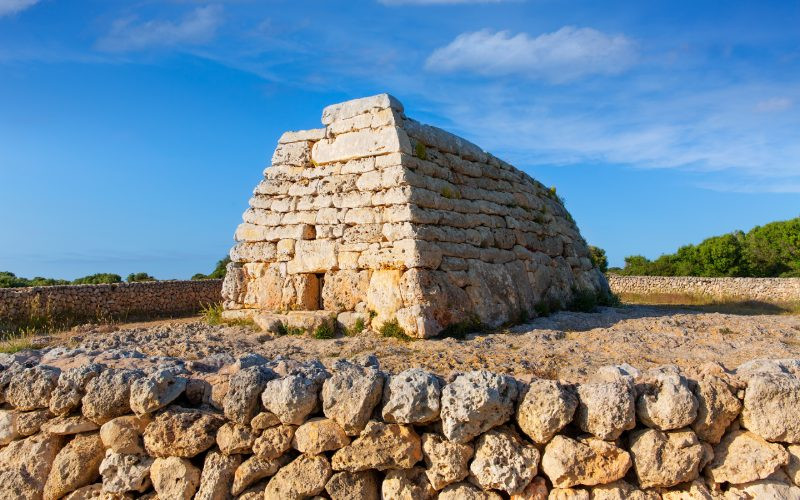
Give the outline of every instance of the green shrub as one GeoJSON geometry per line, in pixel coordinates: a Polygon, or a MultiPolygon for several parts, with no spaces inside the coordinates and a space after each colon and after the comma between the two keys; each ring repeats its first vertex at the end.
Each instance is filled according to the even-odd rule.
{"type": "Polygon", "coordinates": [[[423,160],[427,160],[427,152],[426,147],[423,143],[419,142],[418,141],[415,145],[415,156],[423,160]]]}
{"type": "Polygon", "coordinates": [[[130,273],[126,278],[127,283],[140,282],[147,282],[158,281],[154,277],[144,272],[137,273],[130,273]]]}
{"type": "Polygon", "coordinates": [[[334,330],[329,322],[325,322],[318,326],[315,330],[313,336],[316,339],[330,339],[334,338],[334,330]]]}
{"type": "Polygon", "coordinates": [[[358,335],[363,332],[366,327],[365,322],[363,318],[357,318],[354,324],[351,328],[345,328],[343,333],[347,336],[354,336],[358,335]]]}
{"type": "Polygon", "coordinates": [[[0,288],[32,287],[35,286],[43,286],[66,285],[71,283],[67,280],[56,279],[40,277],[35,277],[29,280],[29,279],[22,277],[18,277],[13,273],[6,271],[0,271],[0,288]]]}
{"type": "Polygon", "coordinates": [[[404,341],[410,341],[415,339],[408,336],[395,318],[391,320],[386,322],[380,327],[379,332],[383,337],[389,337],[398,339],[404,341]]]}
{"type": "Polygon", "coordinates": [[[191,281],[192,280],[219,279],[223,279],[226,274],[227,265],[231,262],[230,256],[226,256],[225,258],[217,262],[215,269],[208,275],[200,273],[195,274],[191,277],[191,281]]]}
{"type": "Polygon", "coordinates": [[[467,334],[474,333],[478,333],[484,330],[485,328],[480,319],[476,314],[471,314],[468,318],[460,322],[450,324],[437,334],[440,337],[450,337],[459,339],[463,339],[467,334]]]}
{"type": "Polygon", "coordinates": [[[102,284],[121,283],[122,279],[120,275],[115,274],[111,273],[98,273],[80,278],[73,280],[72,284],[102,284]]]}
{"type": "Polygon", "coordinates": [[[538,317],[546,317],[551,314],[551,310],[549,304],[545,301],[540,301],[533,307],[538,317]]]}
{"type": "Polygon", "coordinates": [[[598,304],[598,298],[596,293],[590,290],[580,289],[582,290],[573,290],[573,297],[568,307],[569,311],[586,312],[593,312],[596,308],[598,304]]]}
{"type": "Polygon", "coordinates": [[[605,250],[601,248],[595,246],[589,245],[588,250],[589,248],[590,258],[594,266],[604,273],[608,271],[608,261],[605,250]]]}

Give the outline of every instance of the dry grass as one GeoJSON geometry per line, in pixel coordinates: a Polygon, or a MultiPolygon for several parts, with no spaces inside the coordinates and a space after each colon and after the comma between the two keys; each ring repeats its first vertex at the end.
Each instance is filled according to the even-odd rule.
{"type": "Polygon", "coordinates": [[[701,295],[670,293],[641,295],[637,294],[624,293],[619,295],[622,303],[640,305],[676,306],[686,309],[700,312],[748,315],[763,315],[800,314],[800,302],[790,303],[772,303],[749,300],[743,300],[735,298],[721,299],[701,295]]]}

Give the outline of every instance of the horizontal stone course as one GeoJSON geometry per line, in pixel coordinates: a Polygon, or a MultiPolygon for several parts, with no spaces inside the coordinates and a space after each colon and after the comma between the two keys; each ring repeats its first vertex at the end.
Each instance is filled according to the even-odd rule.
{"type": "Polygon", "coordinates": [[[793,303],[800,302],[800,278],[791,278],[687,277],[635,276],[625,276],[613,274],[608,274],[607,279],[613,292],[619,294],[653,295],[664,294],[684,294],[700,296],[721,300],[742,300],[761,301],[769,303],[793,303]]]}
{"type": "Polygon", "coordinates": [[[107,284],[67,285],[0,289],[0,323],[15,323],[27,320],[33,316],[48,317],[57,320],[62,317],[73,317],[77,319],[107,319],[131,316],[160,316],[198,312],[203,305],[220,303],[222,280],[169,281],[107,284]]]}
{"type": "Polygon", "coordinates": [[[799,498],[800,430],[800,359],[753,360],[729,372],[713,362],[684,370],[668,365],[642,372],[627,364],[602,367],[584,383],[539,379],[522,380],[486,371],[455,373],[445,377],[416,368],[386,374],[373,354],[327,362],[268,359],[248,353],[237,359],[225,354],[189,361],[173,358],[149,358],[132,350],[111,356],[79,349],[63,349],[43,357],[32,351],[0,356],[0,497],[26,499],[119,497],[275,499],[294,498],[510,498],[517,499],[580,498],[704,499],[799,498]],[[50,412],[66,389],[75,393],[72,404],[57,416],[50,412]],[[90,383],[74,384],[90,373],[90,383]],[[136,359],[136,371],[126,361],[136,359]]]}

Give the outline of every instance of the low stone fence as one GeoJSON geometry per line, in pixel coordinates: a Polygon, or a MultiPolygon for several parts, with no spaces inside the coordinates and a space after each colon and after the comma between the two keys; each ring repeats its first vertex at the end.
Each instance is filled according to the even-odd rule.
{"type": "Polygon", "coordinates": [[[688,277],[634,276],[622,276],[608,273],[607,278],[612,291],[617,294],[655,295],[660,294],[685,294],[708,297],[723,300],[734,299],[759,301],[771,303],[787,303],[800,302],[800,278],[722,278],[688,277]]]}
{"type": "Polygon", "coordinates": [[[88,285],[74,285],[16,288],[0,288],[0,323],[19,324],[43,317],[56,319],[65,317],[79,319],[116,318],[132,316],[159,316],[197,312],[202,304],[217,303],[221,301],[221,290],[222,280],[200,280],[196,281],[167,281],[88,285]]]}
{"type": "Polygon", "coordinates": [[[686,373],[670,366],[641,373],[627,365],[603,368],[589,382],[575,385],[540,379],[522,381],[483,370],[457,374],[445,380],[418,368],[391,375],[382,372],[374,355],[325,365],[248,355],[235,359],[225,354],[189,362],[171,358],[149,359],[135,352],[111,351],[102,354],[60,349],[37,357],[0,355],[0,488],[3,499],[124,498],[277,500],[306,498],[318,495],[333,499],[502,499],[573,499],[800,498],[800,360],[754,361],[728,373],[717,365],[699,366],[686,373]]]}

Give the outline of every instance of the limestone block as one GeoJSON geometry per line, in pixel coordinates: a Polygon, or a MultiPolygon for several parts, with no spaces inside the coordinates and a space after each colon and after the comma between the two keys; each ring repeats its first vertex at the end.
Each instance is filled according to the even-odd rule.
{"type": "Polygon", "coordinates": [[[342,426],[348,435],[358,435],[366,425],[373,410],[380,402],[384,378],[375,366],[364,366],[348,361],[338,361],[334,366],[333,375],[324,382],[322,390],[323,411],[325,416],[335,421],[342,426]]]}
{"type": "Polygon", "coordinates": [[[400,291],[399,283],[402,276],[402,271],[391,269],[373,271],[370,280],[366,296],[367,308],[377,314],[375,321],[378,325],[392,318],[394,312],[403,307],[403,303],[400,291]]]}
{"type": "Polygon", "coordinates": [[[104,455],[104,449],[98,433],[79,434],[59,451],[55,458],[45,485],[43,496],[44,500],[55,500],[70,492],[94,482],[99,476],[99,468],[104,455]]]}
{"type": "Polygon", "coordinates": [[[146,428],[144,434],[144,444],[148,454],[154,457],[162,457],[175,456],[187,458],[191,458],[201,453],[215,444],[217,430],[223,425],[224,421],[221,416],[203,411],[172,406],[157,415],[153,421],[146,428]]]}
{"type": "Polygon", "coordinates": [[[649,427],[664,430],[676,429],[690,425],[695,419],[697,415],[698,403],[691,391],[687,381],[677,370],[662,370],[647,372],[636,386],[637,395],[636,406],[637,417],[649,427]]]}
{"type": "Polygon", "coordinates": [[[744,427],[770,441],[779,441],[791,443],[800,443],[800,385],[800,379],[782,374],[765,374],[754,376],[749,378],[744,400],[744,406],[742,410],[742,420],[744,427]]]}
{"type": "Polygon", "coordinates": [[[421,438],[424,459],[427,467],[426,473],[430,483],[435,490],[440,490],[451,484],[465,479],[469,474],[468,463],[473,456],[474,450],[471,445],[455,443],[450,441],[438,434],[426,433],[421,438]]]}
{"type": "Polygon", "coordinates": [[[512,428],[503,426],[491,430],[480,436],[477,440],[475,446],[475,455],[470,467],[470,477],[485,490],[493,489],[505,491],[511,495],[520,493],[529,484],[536,474],[539,465],[540,455],[539,451],[531,444],[524,442],[512,428]]]}
{"type": "Polygon", "coordinates": [[[309,141],[300,141],[288,143],[279,143],[272,157],[272,165],[282,165],[305,166],[311,163],[311,148],[313,143],[309,141]]]}
{"type": "MultiPolygon", "coordinates": [[[[359,302],[365,300],[369,286],[370,280],[368,271],[343,270],[327,272],[324,277],[324,285],[322,291],[322,308],[326,310],[335,311],[352,311],[359,302]]],[[[341,261],[341,254],[338,259],[341,261]]]]}
{"type": "Polygon", "coordinates": [[[428,500],[436,498],[436,491],[430,484],[423,468],[419,467],[413,467],[409,469],[397,470],[391,470],[387,472],[381,487],[382,495],[383,499],[401,499],[428,500]]]}
{"type": "Polygon", "coordinates": [[[323,164],[335,162],[341,162],[353,159],[397,152],[411,153],[411,145],[405,132],[401,129],[390,126],[376,130],[363,130],[341,134],[331,139],[324,139],[313,144],[311,152],[312,161],[317,164],[323,164]]]}
{"type": "Polygon", "coordinates": [[[186,459],[175,457],[168,457],[166,458],[159,458],[154,461],[150,469],[150,476],[154,487],[160,498],[169,498],[177,500],[190,500],[194,495],[200,483],[200,470],[186,459]]]}
{"type": "Polygon", "coordinates": [[[330,240],[305,240],[297,242],[295,249],[295,258],[288,262],[287,270],[290,274],[305,273],[323,273],[329,270],[335,269],[338,263],[336,255],[336,245],[334,241],[330,240]]]}
{"type": "Polygon", "coordinates": [[[698,408],[697,417],[692,424],[692,428],[701,440],[714,444],[719,443],[726,429],[739,415],[742,405],[731,388],[722,378],[710,375],[698,378],[694,383],[693,392],[698,402],[698,408]]]}
{"type": "Polygon", "coordinates": [[[356,99],[328,106],[323,110],[321,122],[325,125],[329,125],[336,121],[344,120],[365,113],[385,109],[392,109],[403,113],[403,106],[397,99],[386,93],[368,97],[356,99]]]}
{"type": "Polygon", "coordinates": [[[570,391],[556,381],[541,379],[536,379],[530,383],[524,397],[518,406],[516,416],[520,429],[536,443],[545,444],[558,432],[570,422],[578,405],[577,397],[570,391]]]}
{"type": "Polygon", "coordinates": [[[387,424],[377,421],[370,421],[356,440],[334,453],[332,460],[333,470],[343,470],[351,472],[357,472],[370,469],[385,470],[410,468],[422,459],[421,440],[412,427],[398,424],[387,424]]]}
{"type": "Polygon", "coordinates": [[[215,449],[206,454],[200,478],[200,484],[194,499],[197,500],[224,500],[229,498],[231,486],[235,472],[241,463],[241,455],[225,455],[215,449]]]}
{"type": "MultiPolygon", "coordinates": [[[[253,484],[260,480],[273,475],[287,462],[284,458],[276,459],[266,459],[256,456],[254,456],[247,459],[238,466],[234,474],[234,478],[231,490],[231,494],[238,495],[253,484]]],[[[259,497],[263,496],[263,486],[258,493],[262,494],[259,497]]]]}
{"type": "Polygon", "coordinates": [[[578,485],[593,485],[610,483],[624,477],[632,463],[629,453],[613,444],[593,437],[587,437],[576,440],[558,434],[546,446],[542,460],[542,469],[556,487],[566,488],[578,485]]]}
{"type": "Polygon", "coordinates": [[[298,427],[293,437],[292,446],[300,452],[315,455],[327,451],[335,451],[349,444],[350,440],[342,427],[333,420],[325,418],[313,418],[298,427]]]}
{"type": "Polygon", "coordinates": [[[733,431],[725,436],[714,448],[714,459],[706,466],[705,473],[710,479],[718,483],[728,482],[734,484],[741,484],[767,478],[789,462],[789,454],[781,445],[770,443],[754,433],[743,431],[733,431]]]}
{"type": "Polygon", "coordinates": [[[611,440],[617,439],[625,430],[634,429],[635,423],[634,400],[631,387],[624,381],[582,384],[578,385],[578,395],[579,403],[576,414],[576,421],[581,430],[589,432],[602,439],[611,440]]]}
{"type": "Polygon", "coordinates": [[[295,131],[288,131],[282,134],[279,140],[279,144],[285,144],[295,142],[301,142],[306,141],[313,142],[318,141],[324,138],[326,130],[325,128],[317,128],[319,129],[314,129],[295,131]]]}
{"type": "Polygon", "coordinates": [[[486,371],[471,371],[456,377],[454,381],[446,385],[442,391],[441,414],[443,433],[449,440],[464,444],[482,433],[505,422],[513,413],[518,391],[516,381],[510,377],[491,373],[486,371]]]}
{"type": "Polygon", "coordinates": [[[639,485],[644,488],[659,487],[669,487],[697,479],[704,454],[703,448],[693,431],[685,431],[663,432],[651,429],[637,432],[632,434],[630,448],[639,485]]]}
{"type": "Polygon", "coordinates": [[[278,500],[307,498],[321,493],[332,474],[331,466],[327,458],[322,455],[313,456],[302,455],[278,471],[270,480],[264,493],[264,500],[278,500]]]}

